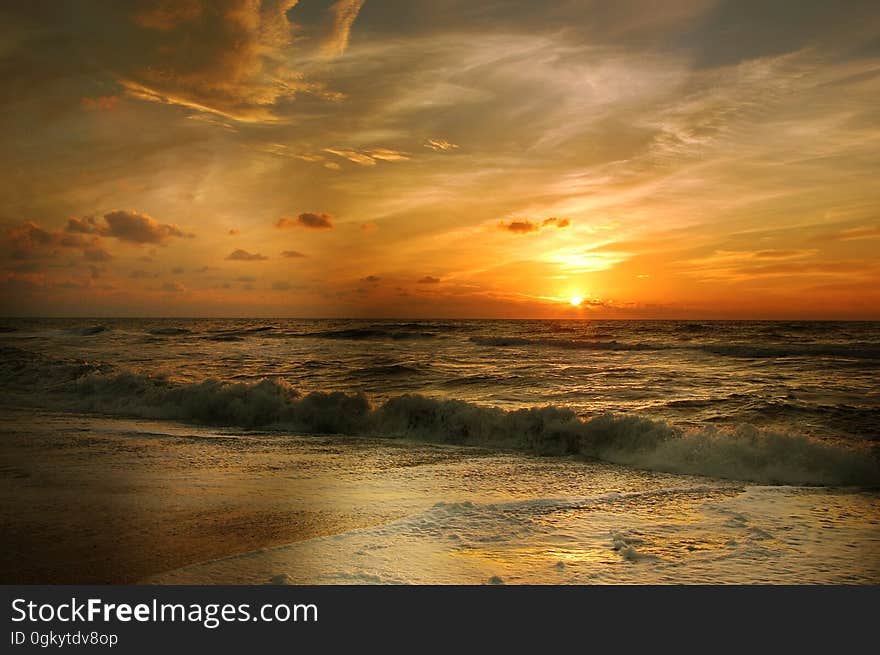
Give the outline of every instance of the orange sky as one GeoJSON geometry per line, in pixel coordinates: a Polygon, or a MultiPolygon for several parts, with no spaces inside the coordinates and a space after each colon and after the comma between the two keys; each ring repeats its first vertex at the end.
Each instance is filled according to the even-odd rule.
{"type": "Polygon", "coordinates": [[[69,315],[495,317],[880,318],[880,13],[869,3],[691,1],[602,3],[585,1],[477,3],[460,0],[276,0],[191,0],[108,3],[97,0],[69,6],[43,1],[0,8],[3,148],[0,205],[2,314],[69,315]]]}

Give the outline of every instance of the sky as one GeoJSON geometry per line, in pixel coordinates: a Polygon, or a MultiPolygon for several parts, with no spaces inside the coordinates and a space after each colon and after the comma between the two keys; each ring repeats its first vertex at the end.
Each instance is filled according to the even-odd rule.
{"type": "Polygon", "coordinates": [[[711,0],[504,0],[173,0],[56,2],[37,0],[0,6],[0,314],[43,316],[177,316],[880,319],[880,15],[875,2],[711,0]]]}

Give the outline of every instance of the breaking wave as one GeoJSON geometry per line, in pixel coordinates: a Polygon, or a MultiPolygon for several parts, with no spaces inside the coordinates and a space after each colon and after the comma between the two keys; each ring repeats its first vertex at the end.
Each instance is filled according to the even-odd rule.
{"type": "Polygon", "coordinates": [[[519,450],[540,455],[565,455],[592,458],[643,469],[726,478],[772,484],[851,485],[880,486],[880,453],[749,427],[684,429],[669,423],[640,416],[607,414],[584,419],[568,408],[552,406],[513,410],[482,406],[459,400],[440,400],[417,395],[403,395],[374,406],[363,393],[321,392],[302,394],[282,380],[266,379],[255,382],[224,382],[214,379],[188,383],[80,362],[59,362],[40,357],[25,360],[3,354],[0,377],[8,398],[55,408],[156,419],[169,419],[248,428],[269,427],[299,432],[394,437],[434,442],[519,450]]]}

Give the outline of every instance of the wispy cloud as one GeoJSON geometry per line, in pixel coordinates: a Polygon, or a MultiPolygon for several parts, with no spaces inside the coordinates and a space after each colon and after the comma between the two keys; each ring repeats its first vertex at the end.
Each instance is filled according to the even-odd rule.
{"type": "Polygon", "coordinates": [[[425,142],[424,147],[437,151],[446,152],[459,148],[459,145],[443,139],[429,139],[425,142]]]}
{"type": "Polygon", "coordinates": [[[327,57],[338,57],[345,53],[349,43],[351,29],[365,0],[338,0],[329,9],[332,16],[332,25],[330,31],[323,41],[321,47],[322,53],[327,57]]]}

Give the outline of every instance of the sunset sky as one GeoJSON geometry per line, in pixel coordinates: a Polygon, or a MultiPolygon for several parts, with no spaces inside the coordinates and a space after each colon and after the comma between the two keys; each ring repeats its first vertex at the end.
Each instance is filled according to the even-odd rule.
{"type": "Polygon", "coordinates": [[[880,318],[880,13],[875,2],[640,1],[306,0],[198,0],[43,2],[4,2],[0,14],[2,168],[0,202],[2,313],[24,315],[395,317],[880,318]]]}

